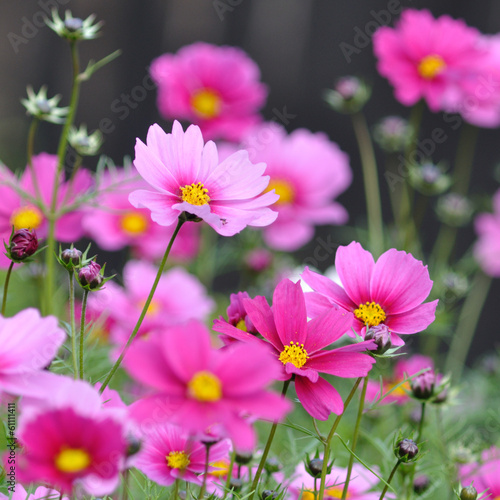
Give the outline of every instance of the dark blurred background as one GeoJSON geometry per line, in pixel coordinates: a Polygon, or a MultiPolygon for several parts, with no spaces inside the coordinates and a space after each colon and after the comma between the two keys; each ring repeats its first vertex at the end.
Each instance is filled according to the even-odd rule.
{"type": "MultiPolygon", "coordinates": [[[[156,110],[156,90],[151,90],[147,69],[154,58],[166,52],[175,52],[182,46],[199,40],[221,45],[241,46],[260,65],[263,81],[270,87],[269,97],[263,113],[266,119],[273,118],[275,109],[293,116],[287,125],[289,131],[303,127],[316,131],[324,131],[350,155],[354,178],[352,186],[338,199],[349,209],[351,225],[365,223],[365,206],[359,159],[349,118],[335,113],[327,107],[322,99],[324,89],[331,88],[338,77],[349,74],[365,77],[373,86],[373,97],[365,109],[370,127],[384,116],[397,113],[408,118],[409,110],[393,99],[391,85],[377,75],[371,41],[362,42],[359,33],[371,33],[374,25],[388,22],[392,25],[398,16],[390,13],[405,8],[427,8],[436,16],[447,13],[455,18],[461,18],[484,33],[500,33],[500,2],[493,0],[474,2],[466,0],[147,0],[142,2],[126,0],[0,0],[0,159],[15,170],[24,167],[26,159],[26,139],[29,121],[20,102],[29,83],[37,90],[44,84],[48,85],[50,96],[60,92],[63,96],[62,104],[68,104],[71,72],[68,46],[40,21],[44,13],[58,5],[61,17],[67,8],[76,16],[84,18],[93,13],[105,23],[102,38],[80,44],[83,66],[91,58],[97,60],[118,49],[124,51],[120,57],[96,73],[89,82],[83,82],[76,123],[86,123],[90,131],[100,127],[105,133],[104,153],[120,165],[125,155],[132,156],[136,136],[144,139],[149,125],[156,122],[168,127],[156,110]],[[357,51],[346,58],[342,44],[356,45],[357,51]]],[[[499,187],[493,174],[500,155],[498,147],[498,129],[481,131],[470,190],[473,195],[483,193],[490,195],[499,187]]],[[[494,283],[478,331],[478,340],[472,348],[471,358],[491,349],[499,339],[495,311],[500,290],[498,283],[494,283]]],[[[55,153],[60,127],[44,124],[40,129],[36,149],[55,153]]],[[[434,161],[453,160],[460,133],[447,127],[448,140],[436,147],[434,161]]],[[[474,231],[470,228],[462,231],[456,253],[466,250],[474,240],[474,231]]],[[[428,215],[427,247],[432,245],[437,225],[431,211],[428,215]]],[[[424,127],[445,126],[441,115],[431,115],[427,112],[424,119],[424,127]]],[[[385,209],[389,217],[388,194],[381,168],[380,178],[385,209]]],[[[299,255],[306,260],[312,248],[306,247],[299,255]]],[[[377,149],[380,165],[384,165],[383,154],[377,149]]],[[[332,260],[320,264],[325,267],[334,264],[332,260]]],[[[95,159],[85,163],[95,167],[95,159]]],[[[339,244],[348,243],[339,237],[339,244]]]]}

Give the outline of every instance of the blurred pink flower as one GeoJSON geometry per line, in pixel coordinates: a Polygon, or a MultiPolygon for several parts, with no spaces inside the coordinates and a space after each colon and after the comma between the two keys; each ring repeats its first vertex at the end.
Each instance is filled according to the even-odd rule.
{"type": "Polygon", "coordinates": [[[151,218],[160,225],[169,226],[176,222],[181,213],[186,212],[195,218],[202,219],[222,236],[231,236],[239,232],[248,225],[262,227],[270,224],[276,219],[277,213],[267,208],[279,198],[273,191],[262,194],[269,184],[269,177],[263,175],[266,168],[264,163],[253,164],[249,161],[247,151],[240,150],[219,163],[217,148],[213,142],[209,141],[205,145],[199,127],[192,125],[184,132],[179,122],[175,121],[171,134],[167,134],[156,124],[148,128],[147,145],[138,139],[135,150],[136,155],[134,164],[140,174],[155,191],[145,190],[133,191],[128,198],[135,208],[148,208],[151,212],[151,218]]]}
{"type": "Polygon", "coordinates": [[[461,103],[460,87],[473,75],[475,70],[485,57],[485,51],[479,45],[480,34],[476,29],[469,27],[461,20],[456,20],[446,15],[435,19],[428,10],[406,9],[394,28],[384,26],[379,28],[373,37],[374,51],[378,59],[378,70],[382,76],[386,77],[395,88],[395,96],[403,105],[410,106],[424,98],[432,111],[447,110],[457,110],[461,103]]]}
{"type": "Polygon", "coordinates": [[[200,323],[194,320],[182,326],[173,327],[146,341],[132,344],[124,361],[125,368],[133,378],[154,389],[155,393],[132,404],[131,409],[132,418],[141,423],[155,423],[168,422],[179,425],[188,432],[201,434],[214,425],[220,432],[220,437],[230,437],[238,450],[252,450],[256,443],[255,432],[246,416],[275,420],[281,419],[292,407],[288,401],[264,389],[276,378],[277,369],[268,350],[263,345],[253,346],[237,343],[221,350],[211,348],[209,331],[200,323]]]}
{"type": "Polygon", "coordinates": [[[296,393],[305,410],[316,419],[325,420],[333,413],[342,414],[344,406],[341,396],[331,384],[319,376],[319,372],[346,378],[366,376],[375,360],[363,352],[375,346],[371,340],[329,350],[324,349],[342,336],[351,326],[353,319],[352,314],[331,307],[325,314],[308,322],[304,296],[300,282],[295,284],[285,278],[277,286],[274,292],[272,310],[264,297],[259,296],[254,299],[245,299],[243,303],[248,316],[264,340],[236,328],[222,320],[214,320],[214,330],[246,343],[270,346],[274,355],[272,359],[279,380],[288,380],[294,376],[296,393]]]}
{"type": "MultiPolygon", "coordinates": [[[[50,207],[57,168],[57,156],[42,153],[33,157],[33,169],[35,173],[35,183],[32,177],[31,169],[27,166],[19,181],[7,167],[0,165],[0,197],[2,201],[2,208],[0,212],[0,239],[8,242],[13,226],[17,229],[27,228],[36,230],[37,236],[42,239],[46,237],[48,232],[48,222],[37,203],[41,203],[46,208],[50,207]],[[23,196],[16,191],[15,186],[24,191],[32,198],[23,196]]],[[[59,180],[59,185],[56,208],[60,209],[75,202],[76,198],[82,195],[91,188],[93,181],[90,173],[84,169],[80,169],[72,181],[64,181],[63,174],[59,180]]],[[[82,225],[83,208],[76,208],[61,216],[56,222],[55,231],[56,240],[64,242],[74,242],[80,239],[84,233],[82,225]]],[[[0,267],[6,267],[11,263],[1,252],[0,257],[0,267]]]]}
{"type": "MultiPolygon", "coordinates": [[[[150,479],[163,486],[169,486],[177,479],[201,485],[206,462],[206,447],[202,442],[193,440],[179,427],[169,424],[164,424],[155,427],[146,433],[139,453],[133,460],[132,464],[150,479]]],[[[230,444],[229,440],[223,440],[209,447],[209,463],[220,460],[228,459],[230,444]]],[[[209,466],[209,472],[216,470],[213,466],[209,466]]]]}
{"type": "MultiPolygon", "coordinates": [[[[15,490],[12,496],[7,496],[1,493],[0,494],[0,500],[59,500],[61,499],[61,495],[59,491],[41,486],[37,488],[30,495],[21,484],[17,483],[15,486],[15,490]]],[[[62,500],[69,500],[69,496],[63,495],[62,500]]]]}
{"type": "Polygon", "coordinates": [[[307,309],[309,317],[314,317],[325,312],[334,306],[353,312],[355,316],[353,327],[356,332],[364,336],[366,326],[376,326],[384,323],[391,332],[391,343],[396,346],[405,344],[398,334],[411,334],[423,331],[434,321],[438,300],[426,303],[421,303],[428,297],[433,285],[426,266],[406,252],[391,249],[382,254],[375,263],[372,255],[355,241],[346,246],[340,246],[336,252],[335,266],[343,288],[329,279],[306,268],[301,277],[315,291],[306,295],[307,309]]]}
{"type": "Polygon", "coordinates": [[[260,72],[258,67],[242,49],[231,47],[219,47],[205,43],[199,42],[180,49],[177,54],[165,54],[154,60],[151,66],[151,74],[158,87],[158,106],[161,114],[168,119],[184,119],[199,125],[206,139],[220,138],[232,141],[238,141],[246,130],[260,121],[259,109],[264,105],[267,95],[266,86],[260,82],[260,72]]]}
{"type": "Polygon", "coordinates": [[[84,381],[66,381],[41,405],[24,407],[19,423],[18,438],[24,452],[19,458],[19,472],[24,482],[44,482],[69,494],[78,484],[88,493],[99,496],[112,493],[119,483],[119,472],[124,463],[127,445],[124,435],[125,431],[115,409],[103,410],[100,396],[97,391],[84,381]]]}
{"type": "Polygon", "coordinates": [[[348,156],[323,133],[313,133],[304,129],[296,130],[288,135],[283,127],[269,122],[252,130],[244,139],[242,144],[248,151],[252,162],[263,162],[267,164],[266,172],[271,178],[267,190],[274,189],[281,198],[271,207],[279,213],[278,220],[263,230],[264,242],[273,249],[288,251],[296,250],[314,238],[314,225],[335,224],[344,224],[348,218],[347,211],[334,199],[346,190],[352,179],[348,156]]]}
{"type": "Polygon", "coordinates": [[[478,238],[474,248],[474,254],[475,258],[485,273],[493,277],[500,277],[500,190],[498,190],[493,198],[493,214],[483,213],[476,217],[475,223],[475,227],[478,238]]]}
{"type": "MultiPolygon", "coordinates": [[[[87,309],[90,316],[96,322],[98,327],[105,330],[111,341],[120,345],[128,340],[132,326],[136,323],[143,308],[157,274],[156,266],[143,261],[128,261],[123,270],[124,289],[113,282],[106,283],[106,287],[98,293],[89,295],[87,309]]],[[[214,307],[214,303],[199,280],[181,267],[176,267],[170,269],[162,276],[150,306],[139,331],[140,336],[146,335],[158,329],[184,323],[191,319],[205,320],[214,307]]]]}
{"type": "Polygon", "coordinates": [[[459,471],[459,477],[464,487],[470,485],[471,481],[479,494],[485,492],[481,498],[492,500],[500,498],[500,448],[492,447],[482,452],[480,462],[460,466],[459,471]]]}
{"type": "MultiPolygon", "coordinates": [[[[140,177],[135,169],[118,169],[112,172],[108,171],[104,174],[98,187],[99,193],[94,200],[95,205],[87,209],[83,221],[83,226],[86,232],[102,249],[114,251],[130,245],[134,257],[147,259],[153,261],[162,257],[173,232],[174,226],[166,227],[152,221],[150,211],[146,209],[139,209],[132,206],[127,198],[133,190],[149,187],[147,183],[140,177]]],[[[197,254],[199,247],[199,225],[189,224],[178,235],[171,250],[170,257],[178,261],[189,261],[197,254]]]]}
{"type": "MultiPolygon", "coordinates": [[[[244,299],[249,299],[250,297],[247,292],[242,291],[235,294],[230,294],[230,304],[227,308],[227,323],[245,332],[256,334],[257,332],[244,307],[244,299]]],[[[226,345],[236,341],[233,337],[225,335],[220,335],[221,341],[226,345]]],[[[226,321],[223,317],[220,317],[220,321],[226,321]]]]}
{"type": "Polygon", "coordinates": [[[53,387],[61,377],[44,370],[55,358],[66,337],[65,332],[59,327],[57,318],[53,316],[41,317],[39,311],[33,308],[23,310],[10,318],[0,317],[0,392],[37,398],[48,398],[53,387]]]}

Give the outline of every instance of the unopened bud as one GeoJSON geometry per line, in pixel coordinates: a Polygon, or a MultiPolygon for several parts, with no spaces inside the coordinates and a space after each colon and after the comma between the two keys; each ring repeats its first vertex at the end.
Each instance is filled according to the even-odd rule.
{"type": "Polygon", "coordinates": [[[460,494],[460,500],[476,500],[478,495],[478,493],[474,486],[470,485],[469,487],[463,488],[460,494]]]}
{"type": "Polygon", "coordinates": [[[241,479],[234,477],[233,476],[230,480],[229,484],[229,488],[234,490],[237,491],[241,490],[242,486],[243,486],[243,482],[241,479]]]}
{"type": "Polygon", "coordinates": [[[83,27],[83,20],[79,18],[70,18],[72,17],[68,18],[64,21],[64,27],[69,31],[74,31],[72,32],[79,30],[83,27]]]}
{"type": "Polygon", "coordinates": [[[68,248],[70,249],[65,249],[61,254],[61,258],[64,263],[66,264],[70,264],[74,267],[79,265],[82,254],[83,253],[79,250],[75,248],[68,248]]]}
{"type": "Polygon", "coordinates": [[[273,490],[265,489],[267,490],[263,490],[261,494],[261,500],[275,500],[278,496],[278,492],[273,490]]]}
{"type": "Polygon", "coordinates": [[[374,128],[374,139],[385,152],[393,153],[405,150],[411,140],[412,134],[412,128],[407,120],[398,116],[388,116],[381,120],[374,128]]]}
{"type": "Polygon", "coordinates": [[[272,457],[267,459],[264,466],[265,470],[269,473],[274,473],[280,471],[282,467],[280,463],[276,457],[272,457]]]}
{"type": "Polygon", "coordinates": [[[324,98],[331,107],[337,111],[343,113],[352,114],[360,111],[369,99],[371,94],[371,89],[365,82],[358,78],[353,76],[347,76],[339,79],[336,83],[333,90],[327,90],[325,93],[324,98]]]}
{"type": "Polygon", "coordinates": [[[317,458],[310,460],[308,464],[308,472],[315,478],[317,478],[321,476],[323,467],[323,459],[317,458]]]}
{"type": "Polygon", "coordinates": [[[429,487],[430,485],[430,481],[428,476],[424,475],[420,475],[415,478],[413,486],[415,493],[420,494],[424,493],[429,487]]]}
{"type": "Polygon", "coordinates": [[[409,172],[409,182],[413,187],[423,194],[429,196],[441,194],[447,190],[452,185],[452,180],[450,176],[444,173],[441,166],[428,162],[421,165],[413,166],[409,172]]]}
{"type": "Polygon", "coordinates": [[[402,459],[403,462],[407,462],[410,461],[416,457],[419,451],[417,444],[412,440],[407,438],[400,441],[397,445],[395,451],[398,458],[402,459]]]}
{"type": "Polygon", "coordinates": [[[88,286],[89,290],[93,290],[97,288],[101,285],[103,279],[100,273],[101,266],[94,261],[91,261],[88,265],[80,269],[78,273],[78,277],[80,284],[84,287],[88,286]]]}
{"type": "Polygon", "coordinates": [[[138,441],[140,440],[134,438],[130,438],[128,441],[128,445],[126,454],[128,458],[129,457],[136,454],[140,451],[141,447],[141,441],[138,441]]]}
{"type": "Polygon", "coordinates": [[[365,335],[365,340],[373,340],[378,347],[374,350],[370,351],[376,354],[383,354],[392,347],[391,337],[391,333],[386,325],[380,324],[382,325],[373,326],[368,329],[365,335]]]}
{"type": "Polygon", "coordinates": [[[423,400],[428,400],[433,394],[435,382],[435,375],[432,369],[415,377],[411,382],[411,387],[413,395],[417,398],[423,400]]]}
{"type": "Polygon", "coordinates": [[[241,453],[236,453],[235,458],[235,462],[240,465],[245,465],[251,462],[253,455],[251,452],[243,453],[245,452],[239,452],[241,453]]]}
{"type": "Polygon", "coordinates": [[[24,229],[19,229],[14,232],[10,240],[9,251],[10,257],[15,261],[22,261],[33,255],[38,250],[38,240],[35,230],[24,229]]]}
{"type": "Polygon", "coordinates": [[[450,193],[439,198],[436,210],[437,214],[440,220],[451,226],[456,227],[463,226],[469,222],[473,212],[473,207],[470,201],[466,198],[457,193],[450,193]]]}

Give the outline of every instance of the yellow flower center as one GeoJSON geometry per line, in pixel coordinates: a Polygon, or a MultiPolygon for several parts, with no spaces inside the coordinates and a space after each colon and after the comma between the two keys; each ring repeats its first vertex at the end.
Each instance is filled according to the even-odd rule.
{"type": "Polygon", "coordinates": [[[208,195],[208,190],[204,187],[202,183],[194,183],[180,188],[182,194],[181,195],[182,200],[191,204],[199,206],[209,203],[210,199],[208,195]]]}
{"type": "Polygon", "coordinates": [[[277,194],[281,197],[275,202],[275,205],[282,205],[289,204],[293,202],[295,198],[295,194],[294,190],[292,186],[288,181],[277,179],[271,179],[268,186],[264,192],[268,192],[274,189],[276,194],[277,194]]]}
{"type": "MultiPolygon", "coordinates": [[[[160,309],[160,305],[157,300],[156,302],[153,298],[150,303],[146,312],[146,316],[151,317],[157,315],[160,309]]],[[[143,309],[146,302],[146,299],[145,299],[138,302],[138,305],[141,310],[143,309]]]]}
{"type": "Polygon", "coordinates": [[[284,350],[280,353],[279,359],[284,365],[287,363],[292,363],[295,367],[300,368],[305,365],[308,358],[307,352],[304,348],[304,345],[290,341],[290,346],[284,346],[284,350]]]}
{"type": "Polygon", "coordinates": [[[391,390],[390,395],[397,396],[408,396],[408,393],[405,391],[411,391],[410,383],[406,382],[395,389],[391,391],[393,388],[402,382],[402,380],[396,380],[395,382],[389,383],[385,386],[385,393],[387,393],[391,390]]]}
{"type": "Polygon", "coordinates": [[[190,463],[188,456],[185,451],[171,451],[166,457],[167,464],[170,468],[183,470],[187,468],[190,463]]]}
{"type": "Polygon", "coordinates": [[[360,304],[359,308],[354,311],[355,316],[360,320],[367,326],[376,326],[385,321],[386,315],[384,311],[380,305],[374,302],[366,302],[366,304],[360,304]]]}
{"type": "Polygon", "coordinates": [[[62,472],[73,473],[80,472],[88,468],[91,463],[91,457],[85,450],[77,448],[63,448],[56,457],[55,464],[58,470],[62,472]]]}
{"type": "Polygon", "coordinates": [[[240,319],[236,325],[236,329],[237,328],[245,332],[247,332],[248,331],[246,325],[245,321],[244,319],[240,319]]]}
{"type": "Polygon", "coordinates": [[[120,226],[122,230],[132,236],[143,234],[147,230],[148,226],[148,220],[143,214],[136,211],[129,211],[122,216],[120,220],[120,226]]]}
{"type": "MultiPolygon", "coordinates": [[[[325,489],[325,497],[333,498],[336,499],[340,499],[342,498],[343,486],[333,486],[333,487],[325,489]]],[[[351,496],[348,492],[345,498],[349,498],[351,496]]]]}
{"type": "Polygon", "coordinates": [[[213,90],[204,88],[197,91],[191,96],[191,105],[195,114],[204,119],[211,119],[216,117],[220,114],[222,106],[222,100],[218,93],[213,90]]]}
{"type": "Polygon", "coordinates": [[[10,222],[14,227],[15,230],[24,229],[36,229],[42,224],[43,220],[43,216],[41,212],[38,208],[34,206],[28,205],[17,209],[13,212],[10,218],[10,222]]]}
{"type": "Polygon", "coordinates": [[[303,490],[300,500],[315,500],[315,496],[313,491],[309,490],[303,490]]]}
{"type": "Polygon", "coordinates": [[[423,79],[431,80],[444,71],[446,64],[442,58],[438,55],[428,55],[422,59],[418,65],[418,72],[423,79]]]}
{"type": "Polygon", "coordinates": [[[230,465],[227,461],[223,460],[219,460],[211,463],[209,464],[213,467],[216,467],[217,469],[210,472],[209,471],[209,475],[216,477],[221,477],[226,476],[229,470],[229,465],[230,465]]]}
{"type": "Polygon", "coordinates": [[[222,396],[222,384],[218,377],[207,371],[201,371],[196,373],[188,383],[188,392],[191,397],[199,401],[206,402],[214,402],[220,400],[222,396]]]}

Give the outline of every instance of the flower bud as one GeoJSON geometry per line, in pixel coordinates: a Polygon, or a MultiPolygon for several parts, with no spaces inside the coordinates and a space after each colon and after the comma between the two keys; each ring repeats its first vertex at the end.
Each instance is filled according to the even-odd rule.
{"type": "Polygon", "coordinates": [[[333,90],[326,90],[324,97],[328,104],[335,110],[342,113],[351,114],[360,111],[369,99],[371,94],[371,89],[365,82],[358,78],[353,76],[346,76],[341,78],[337,81],[333,90]]]}
{"type": "Polygon", "coordinates": [[[375,126],[373,131],[374,139],[384,151],[391,153],[400,152],[404,151],[408,145],[412,135],[412,128],[407,120],[398,116],[389,116],[384,118],[375,126]]]}
{"type": "Polygon", "coordinates": [[[72,18],[70,17],[64,21],[64,25],[67,30],[73,32],[80,30],[83,26],[83,20],[79,18],[72,18]]]}
{"type": "Polygon", "coordinates": [[[317,458],[313,458],[315,459],[310,460],[307,468],[309,473],[312,477],[317,478],[321,476],[323,467],[323,459],[317,458]]]}
{"type": "Polygon", "coordinates": [[[249,270],[258,273],[265,271],[271,265],[273,256],[271,252],[266,249],[262,248],[255,248],[247,253],[244,258],[244,262],[249,270]]]}
{"type": "Polygon", "coordinates": [[[261,494],[261,500],[275,500],[278,496],[278,492],[273,490],[271,490],[265,489],[267,490],[263,490],[261,494]]]}
{"type": "Polygon", "coordinates": [[[33,255],[38,250],[38,239],[35,230],[31,230],[22,228],[15,231],[12,235],[10,241],[8,252],[9,255],[13,261],[18,262],[22,261],[33,255]]]}
{"type": "Polygon", "coordinates": [[[391,339],[391,333],[386,325],[380,324],[382,325],[373,326],[369,328],[366,332],[365,336],[365,340],[373,340],[378,347],[375,350],[369,351],[375,354],[384,354],[387,350],[391,348],[392,344],[391,339]]]}
{"type": "Polygon", "coordinates": [[[97,154],[103,142],[103,137],[101,132],[97,130],[89,134],[86,125],[81,125],[80,128],[71,127],[68,133],[68,142],[80,156],[92,156],[97,154]]]}
{"type": "Polygon", "coordinates": [[[239,452],[241,453],[236,453],[235,458],[235,462],[240,465],[245,465],[251,462],[253,455],[251,452],[243,453],[245,452],[239,452]]]}
{"type": "Polygon", "coordinates": [[[428,196],[440,194],[446,191],[451,186],[452,182],[451,177],[444,173],[442,169],[439,165],[435,165],[430,162],[428,162],[421,165],[412,166],[409,171],[409,182],[414,188],[423,194],[428,196]]]}
{"type": "Polygon", "coordinates": [[[231,477],[229,484],[229,488],[234,490],[237,491],[241,490],[241,489],[243,485],[243,481],[240,479],[235,477],[231,477]]]}
{"type": "Polygon", "coordinates": [[[80,264],[80,260],[82,256],[82,252],[79,250],[75,248],[68,248],[70,249],[65,249],[61,254],[61,259],[65,264],[70,265],[74,267],[78,266],[80,264]]]}
{"type": "Polygon", "coordinates": [[[403,462],[407,462],[413,460],[417,455],[419,451],[417,444],[411,439],[405,438],[398,443],[395,450],[395,453],[398,458],[402,459],[403,462]]]}
{"type": "Polygon", "coordinates": [[[475,500],[477,499],[478,493],[474,486],[471,485],[467,487],[462,489],[460,495],[460,500],[475,500]]]}
{"type": "Polygon", "coordinates": [[[471,202],[463,196],[456,193],[450,193],[443,196],[438,200],[438,203],[436,209],[437,214],[440,220],[451,226],[456,227],[464,226],[469,222],[473,212],[473,208],[471,202]]]}
{"type": "Polygon", "coordinates": [[[128,439],[127,453],[126,451],[127,458],[128,457],[129,457],[136,454],[140,451],[142,445],[141,441],[135,438],[132,437],[128,439]]]}
{"type": "Polygon", "coordinates": [[[100,273],[102,267],[94,261],[91,261],[88,265],[80,269],[78,273],[78,277],[80,284],[84,287],[88,287],[88,289],[93,290],[99,287],[102,283],[103,279],[100,273]]]}
{"type": "Polygon", "coordinates": [[[441,278],[440,283],[443,288],[443,300],[447,303],[451,303],[465,296],[469,288],[469,284],[467,278],[463,275],[449,271],[441,278]]]}
{"type": "Polygon", "coordinates": [[[274,473],[280,471],[282,467],[280,463],[276,457],[272,457],[267,459],[264,466],[265,470],[269,473],[274,473]]]}
{"type": "Polygon", "coordinates": [[[424,400],[428,400],[433,394],[435,382],[435,375],[432,369],[428,371],[423,373],[412,379],[411,383],[411,387],[413,395],[418,399],[424,400]]]}
{"type": "Polygon", "coordinates": [[[420,494],[424,493],[429,487],[430,485],[430,481],[428,476],[424,475],[420,475],[415,478],[413,485],[413,488],[415,493],[420,494]]]}

